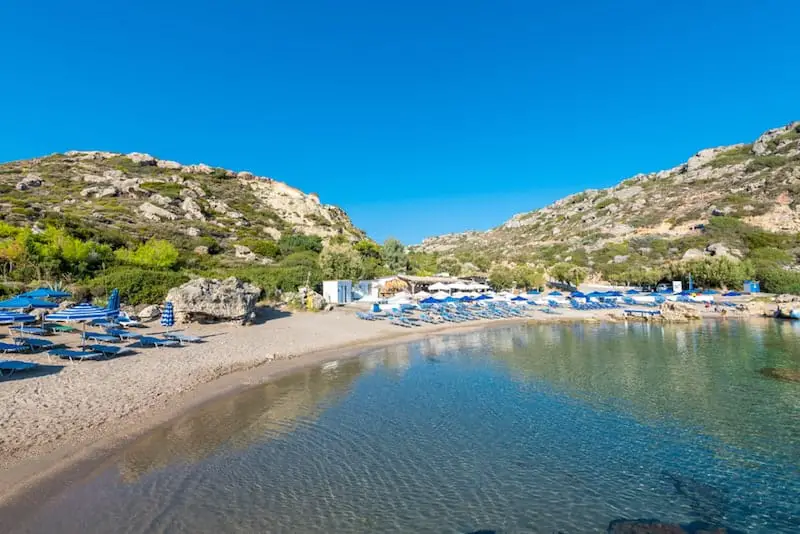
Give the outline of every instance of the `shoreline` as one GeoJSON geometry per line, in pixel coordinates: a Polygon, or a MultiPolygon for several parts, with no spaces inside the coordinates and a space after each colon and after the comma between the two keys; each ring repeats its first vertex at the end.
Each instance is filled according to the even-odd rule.
{"type": "MultiPolygon", "coordinates": [[[[368,331],[361,330],[347,341],[319,346],[315,349],[286,354],[280,358],[266,357],[249,366],[233,367],[172,395],[167,395],[146,414],[138,412],[110,421],[106,421],[93,431],[81,432],[79,436],[65,436],[29,454],[9,460],[0,473],[0,510],[14,509],[17,517],[29,510],[35,513],[35,505],[56,495],[72,480],[85,477],[106,464],[119,452],[155,429],[171,423],[204,406],[294,373],[332,361],[355,358],[365,351],[384,348],[412,342],[430,336],[442,336],[486,329],[525,324],[549,324],[583,322],[621,322],[619,315],[581,312],[554,316],[541,316],[510,318],[424,326],[410,330],[368,323],[364,326],[382,326],[368,331]]],[[[238,328],[262,328],[265,335],[271,333],[268,320],[265,324],[238,328]]],[[[184,350],[190,347],[177,349],[161,349],[161,353],[184,350]]],[[[110,360],[88,365],[103,365],[115,361],[110,360]]],[[[203,351],[204,344],[193,347],[203,351]]],[[[308,314],[304,318],[313,317],[318,314],[308,314]]],[[[71,364],[81,366],[87,363],[71,364]]]]}
{"type": "Polygon", "coordinates": [[[27,508],[58,493],[65,484],[58,484],[58,480],[69,480],[79,473],[89,473],[105,464],[113,455],[159,427],[167,425],[204,406],[303,370],[321,365],[331,361],[356,358],[365,351],[385,348],[400,344],[410,343],[429,336],[437,336],[532,323],[549,323],[583,321],[597,321],[596,317],[551,318],[526,317],[431,325],[408,330],[395,329],[388,333],[376,332],[372,335],[356,340],[321,348],[310,352],[289,355],[280,359],[268,359],[252,366],[233,370],[198,384],[192,389],[178,393],[163,402],[161,408],[137,421],[129,421],[125,418],[110,424],[100,436],[88,434],[79,440],[65,439],[50,451],[21,458],[4,467],[0,473],[0,510],[21,505],[27,508]]]}

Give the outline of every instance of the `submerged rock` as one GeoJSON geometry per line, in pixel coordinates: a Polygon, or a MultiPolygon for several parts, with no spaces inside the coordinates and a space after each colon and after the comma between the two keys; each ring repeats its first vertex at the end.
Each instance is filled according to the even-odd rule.
{"type": "Polygon", "coordinates": [[[697,521],[684,525],[673,523],[665,523],[652,519],[645,519],[631,520],[620,519],[611,522],[607,530],[608,534],[742,534],[738,531],[719,526],[712,525],[701,521],[697,521]]]}
{"type": "Polygon", "coordinates": [[[792,382],[796,382],[800,383],[800,370],[796,370],[781,368],[762,368],[759,372],[764,376],[778,380],[792,382]]]}

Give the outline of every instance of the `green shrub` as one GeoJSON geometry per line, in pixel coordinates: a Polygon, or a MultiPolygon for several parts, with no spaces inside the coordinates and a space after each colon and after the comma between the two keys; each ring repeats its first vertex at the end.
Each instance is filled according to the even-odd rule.
{"type": "Polygon", "coordinates": [[[280,249],[277,243],[273,241],[267,240],[252,239],[248,238],[240,241],[242,245],[247,246],[250,250],[256,254],[267,258],[276,259],[280,253],[280,249]]]}
{"type": "Polygon", "coordinates": [[[180,194],[181,188],[180,184],[172,182],[145,182],[140,185],[141,189],[154,193],[157,193],[170,198],[178,198],[180,194]]]}
{"type": "Polygon", "coordinates": [[[737,147],[721,153],[707,164],[713,168],[716,168],[741,163],[754,157],[752,150],[752,144],[737,147]]]}
{"type": "Polygon", "coordinates": [[[121,300],[129,305],[150,304],[155,304],[163,302],[169,289],[179,286],[188,281],[189,277],[184,274],[170,271],[156,271],[132,267],[120,267],[108,271],[103,275],[90,281],[88,287],[92,294],[105,294],[115,288],[119,288],[121,300]]]}
{"type": "Polygon", "coordinates": [[[787,163],[787,158],[779,155],[765,155],[763,156],[759,156],[749,163],[746,168],[746,172],[751,173],[757,172],[764,169],[772,169],[780,167],[787,163]]]}
{"type": "Polygon", "coordinates": [[[800,294],[800,272],[794,271],[790,271],[780,268],[775,267],[764,270],[758,273],[758,278],[761,282],[761,287],[763,291],[774,293],[787,293],[800,294]]]}
{"type": "Polygon", "coordinates": [[[280,239],[278,243],[282,255],[287,256],[295,252],[310,251],[318,253],[323,249],[322,240],[319,236],[312,236],[301,234],[285,234],[280,239]]]}
{"type": "Polygon", "coordinates": [[[148,268],[163,269],[170,269],[176,265],[180,255],[178,250],[169,242],[165,240],[151,239],[134,250],[126,249],[117,250],[115,254],[118,260],[122,263],[148,268]]]}
{"type": "Polygon", "coordinates": [[[598,201],[594,206],[598,210],[605,208],[613,204],[619,203],[619,199],[615,197],[607,197],[598,201]]]}

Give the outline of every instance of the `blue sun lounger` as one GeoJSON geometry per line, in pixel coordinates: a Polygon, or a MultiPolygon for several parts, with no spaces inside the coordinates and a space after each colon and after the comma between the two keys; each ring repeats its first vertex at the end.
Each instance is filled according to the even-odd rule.
{"type": "Polygon", "coordinates": [[[21,334],[40,335],[47,335],[51,333],[50,330],[38,327],[22,326],[13,326],[9,328],[16,332],[21,334]]]}
{"type": "Polygon", "coordinates": [[[25,347],[31,350],[54,349],[62,345],[49,340],[36,338],[15,338],[16,344],[20,346],[25,347]]]}
{"type": "Polygon", "coordinates": [[[137,339],[137,342],[141,347],[148,346],[160,347],[164,346],[168,347],[172,347],[180,345],[178,341],[171,339],[163,339],[150,336],[143,336],[137,339]]]}
{"type": "Polygon", "coordinates": [[[22,361],[6,360],[2,360],[0,363],[0,376],[9,376],[16,372],[21,372],[35,369],[39,367],[38,363],[22,361]]]}
{"type": "Polygon", "coordinates": [[[17,353],[25,351],[27,347],[16,344],[0,343],[0,353],[17,353]]]}
{"type": "Polygon", "coordinates": [[[76,360],[81,361],[102,359],[104,354],[94,351],[82,351],[63,349],[56,349],[54,350],[48,351],[48,355],[57,357],[63,359],[69,359],[71,362],[76,360]]]}
{"type": "Polygon", "coordinates": [[[95,345],[90,345],[86,348],[92,351],[97,352],[101,354],[106,357],[111,357],[120,356],[129,352],[134,352],[126,347],[115,346],[109,345],[103,345],[97,344],[95,345]]]}
{"type": "Polygon", "coordinates": [[[121,340],[137,339],[141,336],[130,331],[118,328],[111,328],[106,330],[106,334],[117,337],[121,340]]]}
{"type": "Polygon", "coordinates": [[[113,343],[121,341],[121,338],[117,336],[106,334],[94,332],[88,332],[83,335],[83,339],[87,341],[98,341],[102,342],[113,343]]]}
{"type": "Polygon", "coordinates": [[[180,333],[164,333],[163,337],[169,340],[173,340],[177,341],[182,344],[185,343],[200,343],[202,340],[202,338],[198,336],[194,336],[180,333]]]}

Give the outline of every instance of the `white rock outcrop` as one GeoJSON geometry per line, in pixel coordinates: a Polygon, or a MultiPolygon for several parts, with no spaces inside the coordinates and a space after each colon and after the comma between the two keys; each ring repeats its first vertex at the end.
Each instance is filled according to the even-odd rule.
{"type": "Polygon", "coordinates": [[[236,278],[232,277],[222,281],[214,279],[200,278],[194,279],[179,287],[171,289],[165,299],[173,303],[176,322],[183,323],[191,321],[208,319],[228,321],[235,321],[245,323],[253,318],[255,307],[261,292],[259,288],[236,278]]]}

